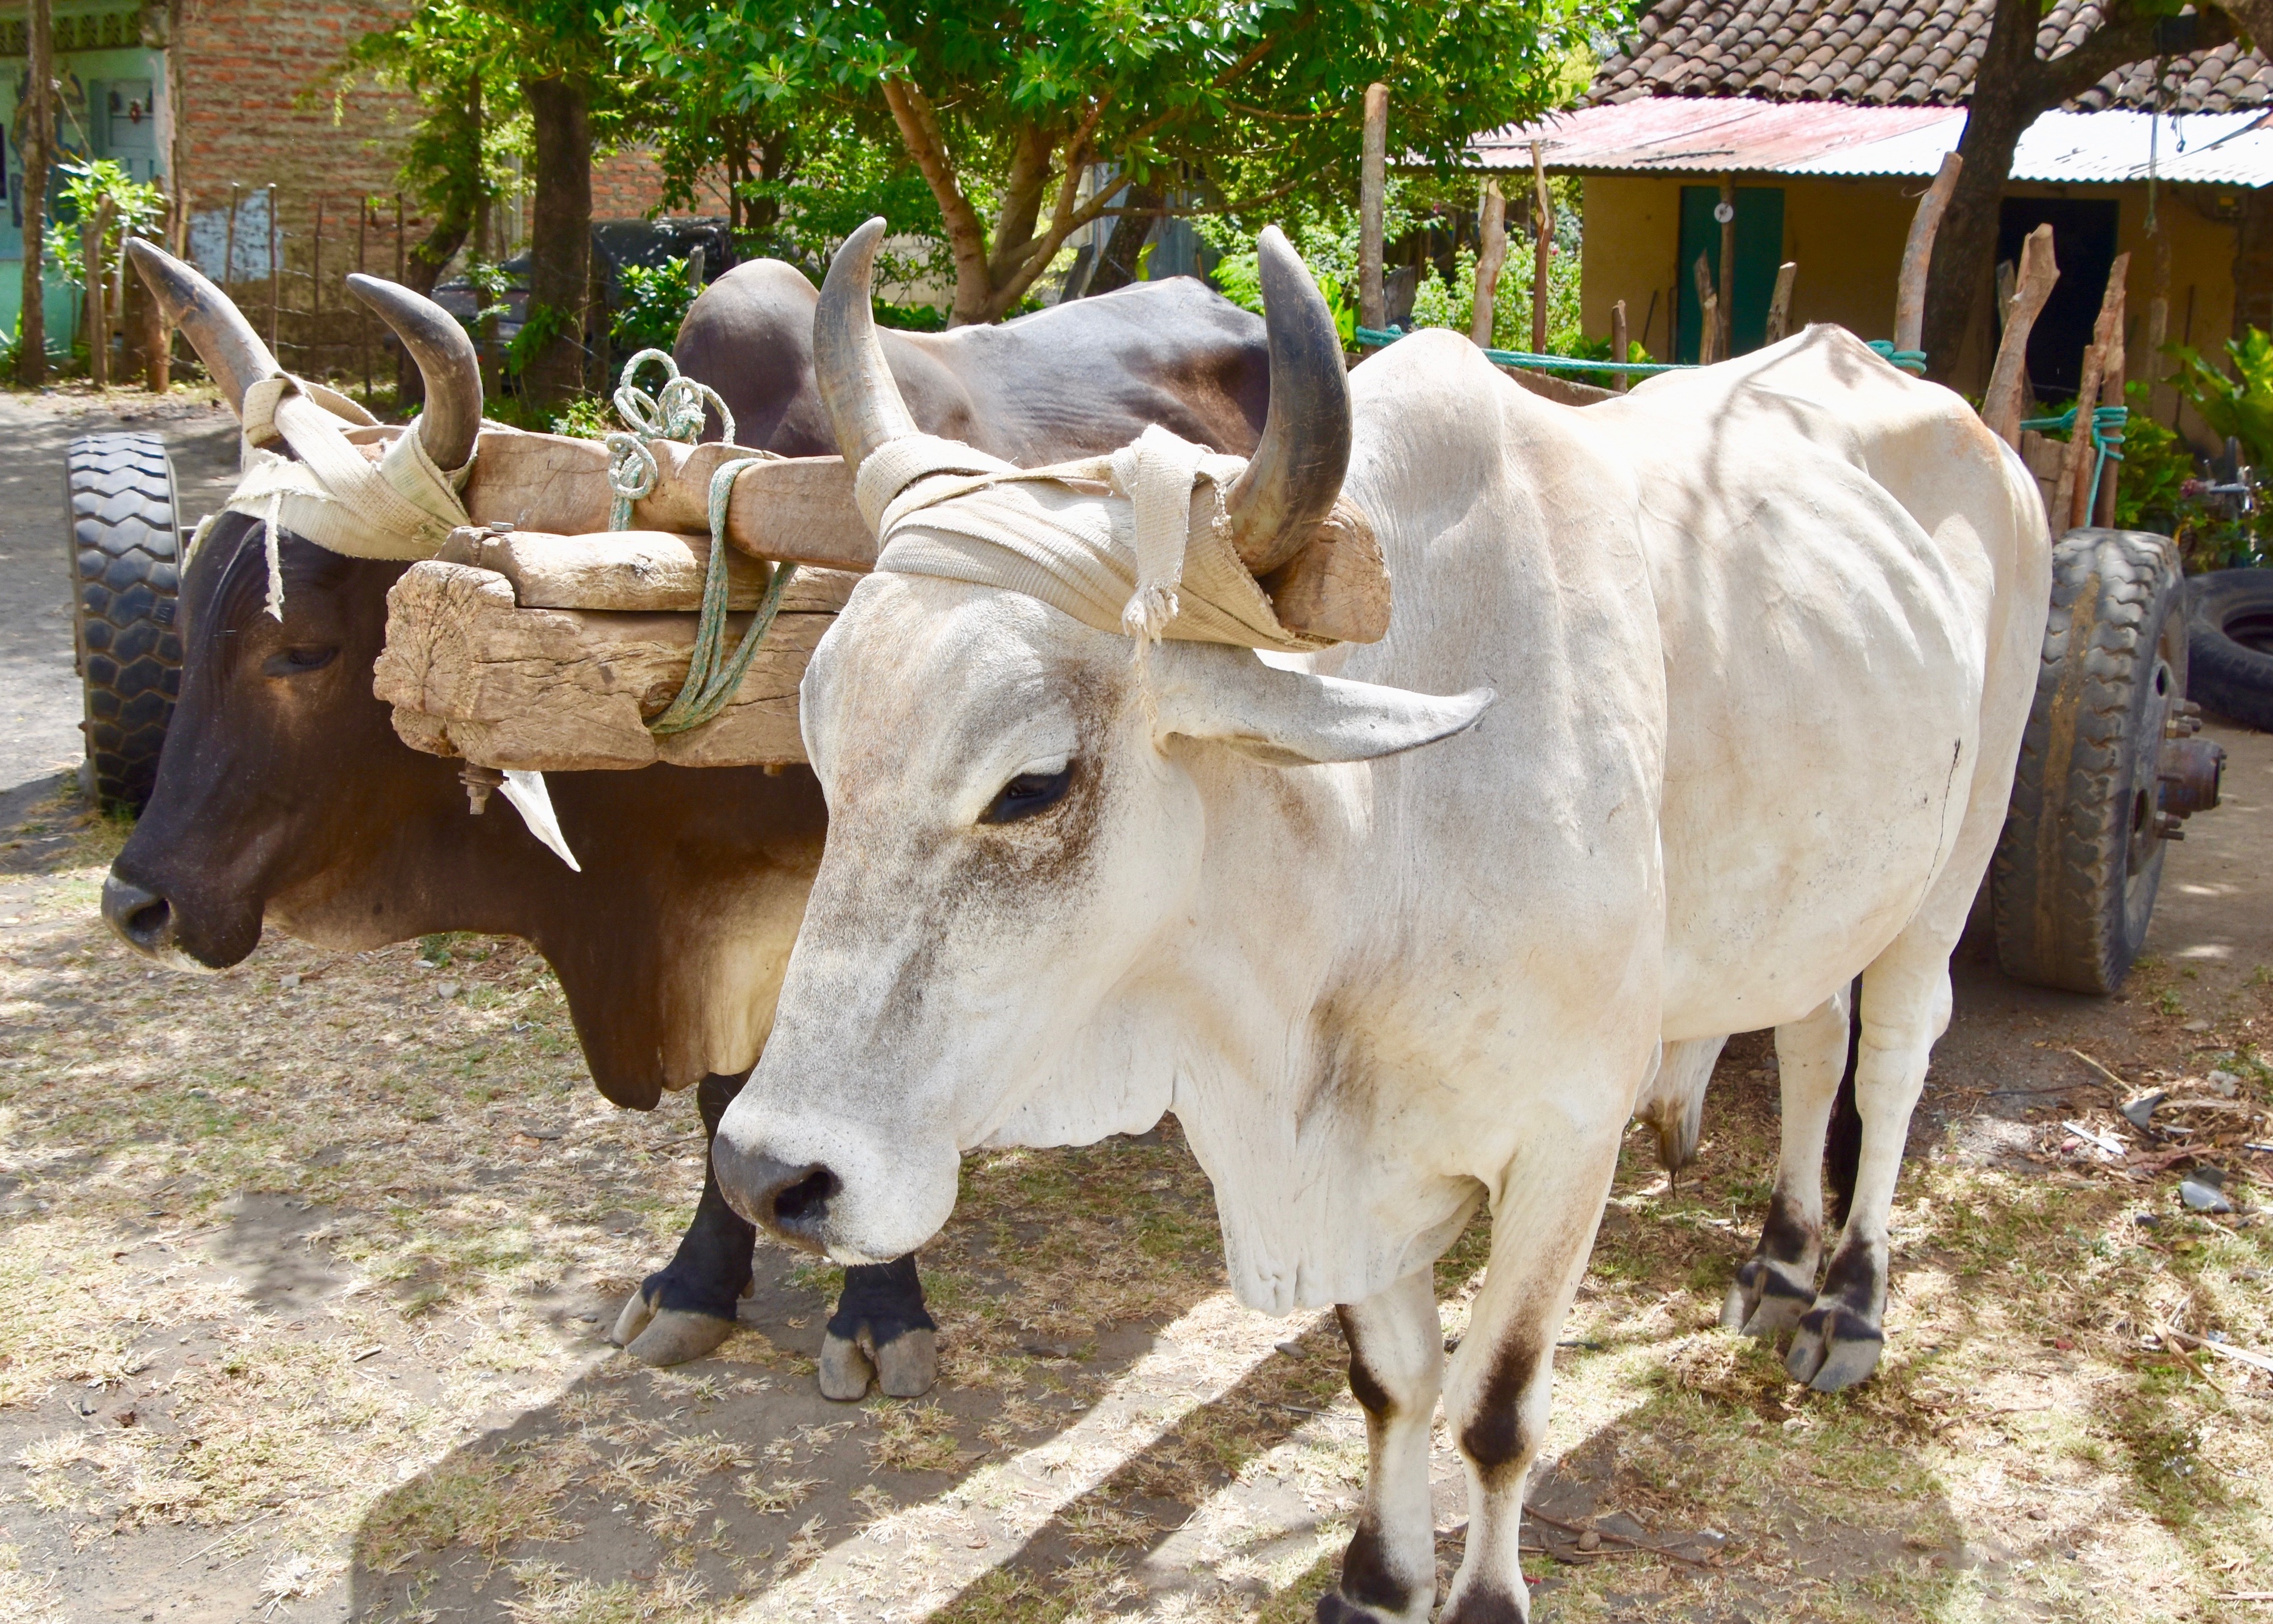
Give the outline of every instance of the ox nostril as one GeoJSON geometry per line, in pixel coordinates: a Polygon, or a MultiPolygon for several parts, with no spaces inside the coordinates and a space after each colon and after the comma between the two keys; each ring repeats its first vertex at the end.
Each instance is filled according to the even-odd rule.
{"type": "Polygon", "coordinates": [[[816,1167],[772,1195],[772,1208],[775,1222],[785,1229],[810,1229],[817,1227],[825,1218],[828,1201],[842,1189],[842,1181],[825,1166],[816,1167]]]}
{"type": "Polygon", "coordinates": [[[102,911],[106,921],[116,934],[136,949],[146,953],[161,951],[173,944],[173,920],[169,901],[164,897],[123,880],[114,874],[106,879],[102,897],[102,911]]]}
{"type": "Polygon", "coordinates": [[[723,1130],[712,1142],[712,1165],[723,1193],[732,1209],[745,1218],[796,1246],[821,1250],[830,1201],[843,1189],[843,1181],[833,1171],[817,1162],[794,1165],[740,1147],[723,1130]]]}

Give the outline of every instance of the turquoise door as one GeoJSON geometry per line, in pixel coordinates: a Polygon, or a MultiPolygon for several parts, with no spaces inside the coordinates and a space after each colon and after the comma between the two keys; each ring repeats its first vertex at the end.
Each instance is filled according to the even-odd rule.
{"type": "MultiPolygon", "coordinates": [[[[1782,257],[1783,191],[1780,188],[1737,188],[1735,195],[1735,251],[1734,311],[1731,334],[1734,353],[1744,355],[1764,343],[1767,310],[1782,257]]],[[[1693,268],[1701,253],[1714,287],[1719,285],[1722,228],[1714,213],[1721,198],[1718,186],[1684,186],[1680,194],[1679,252],[1677,285],[1678,326],[1676,361],[1692,363],[1698,360],[1701,315],[1693,268]]]]}

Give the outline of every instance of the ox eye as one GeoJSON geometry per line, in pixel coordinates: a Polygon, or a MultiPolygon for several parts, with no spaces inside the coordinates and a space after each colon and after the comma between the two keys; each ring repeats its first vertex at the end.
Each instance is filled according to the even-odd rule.
{"type": "Polygon", "coordinates": [[[1035,816],[1058,803],[1069,790],[1074,775],[1071,763],[1054,772],[1028,772],[1016,775],[1006,783],[979,819],[986,824],[1008,824],[1035,816]]]}
{"type": "Polygon", "coordinates": [[[296,646],[272,655],[263,662],[264,674],[273,677],[290,677],[307,674],[326,667],[337,656],[338,647],[327,646],[296,646]]]}

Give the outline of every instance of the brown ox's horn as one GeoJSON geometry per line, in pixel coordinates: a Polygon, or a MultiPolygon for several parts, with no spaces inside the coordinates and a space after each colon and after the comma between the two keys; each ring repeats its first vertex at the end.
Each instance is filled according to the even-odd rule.
{"type": "Polygon", "coordinates": [[[251,385],[281,370],[273,355],[224,292],[192,267],[150,243],[138,238],[128,241],[127,253],[158,303],[167,322],[183,331],[233,410],[241,415],[244,398],[251,385]]]}
{"type": "Polygon", "coordinates": [[[484,401],[478,360],[470,339],[457,320],[433,301],[394,282],[361,273],[351,273],[345,278],[348,288],[375,311],[398,336],[424,380],[425,403],[416,423],[422,445],[439,468],[454,471],[469,461],[479,433],[484,401]]]}
{"type": "Polygon", "coordinates": [[[1257,242],[1261,287],[1265,303],[1270,372],[1270,398],[1264,433],[1254,455],[1226,498],[1232,542],[1242,560],[1259,577],[1292,560],[1332,509],[1347,468],[1352,437],[1352,410],[1340,341],[1331,311],[1305,265],[1277,227],[1269,227],[1257,242]]]}
{"type": "Polygon", "coordinates": [[[886,231],[886,221],[878,216],[866,221],[849,236],[831,261],[815,313],[814,353],[817,385],[846,465],[856,471],[868,455],[886,442],[919,432],[918,428],[899,393],[874,327],[870,304],[874,256],[886,231]]]}

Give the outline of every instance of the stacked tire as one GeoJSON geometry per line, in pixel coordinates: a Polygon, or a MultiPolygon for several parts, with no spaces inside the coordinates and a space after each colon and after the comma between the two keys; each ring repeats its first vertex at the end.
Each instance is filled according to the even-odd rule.
{"type": "Polygon", "coordinates": [[[2192,652],[2190,696],[2209,709],[2262,730],[2273,731],[2273,569],[2243,568],[2213,572],[2194,578],[2189,584],[2189,632],[2192,652]]]}
{"type": "Polygon", "coordinates": [[[137,433],[88,436],[70,442],[66,460],[68,544],[72,573],[76,662],[85,695],[83,789],[101,803],[138,810],[148,799],[178,688],[183,648],[176,615],[180,544],[172,464],[160,436],[137,433]]]}

